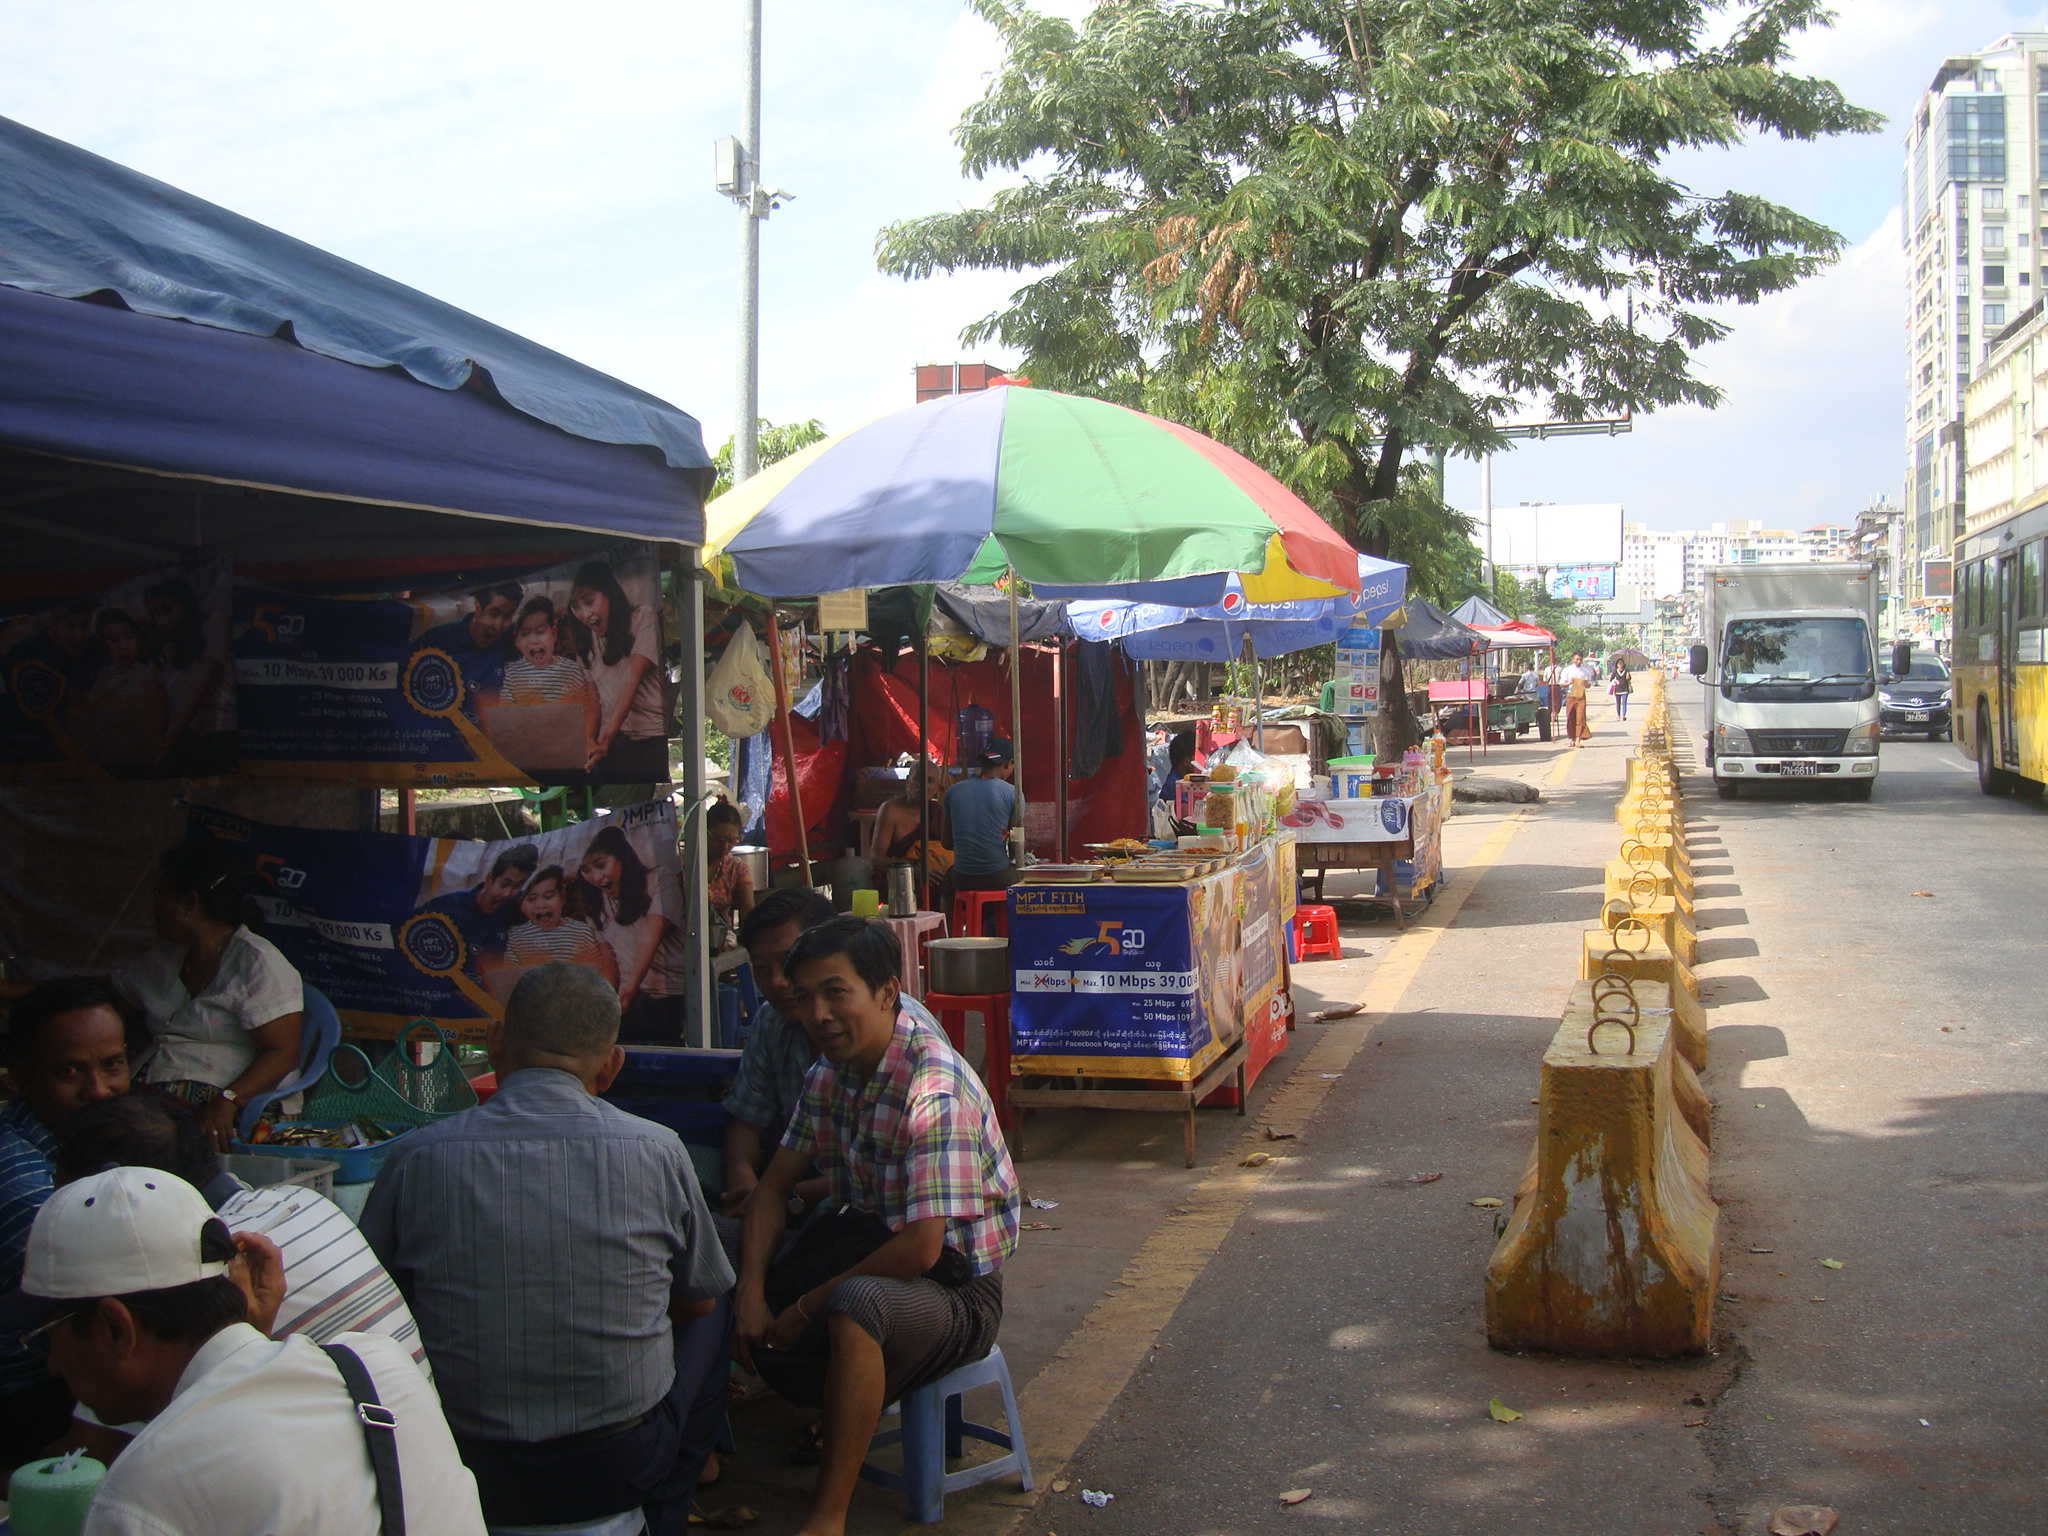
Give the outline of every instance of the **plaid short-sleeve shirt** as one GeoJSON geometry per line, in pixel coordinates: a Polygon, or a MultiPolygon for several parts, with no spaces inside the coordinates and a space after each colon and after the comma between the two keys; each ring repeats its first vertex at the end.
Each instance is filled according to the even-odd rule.
{"type": "Polygon", "coordinates": [[[935,1216],[946,1217],[946,1246],[964,1255],[977,1277],[997,1271],[1017,1245],[1021,1196],[992,1103],[979,1079],[936,1026],[900,1011],[891,1043],[872,1075],[863,1081],[821,1059],[810,1069],[798,1108],[782,1138],[782,1146],[811,1155],[827,1179],[833,1201],[876,1213],[893,1231],[935,1216]]]}

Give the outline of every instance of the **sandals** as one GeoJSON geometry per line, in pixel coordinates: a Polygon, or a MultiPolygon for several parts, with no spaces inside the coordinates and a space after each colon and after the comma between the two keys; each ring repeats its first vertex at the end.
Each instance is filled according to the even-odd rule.
{"type": "Polygon", "coordinates": [[[809,1426],[792,1447],[790,1457],[792,1464],[802,1466],[818,1465],[822,1460],[823,1449],[822,1430],[822,1419],[809,1426]]]}

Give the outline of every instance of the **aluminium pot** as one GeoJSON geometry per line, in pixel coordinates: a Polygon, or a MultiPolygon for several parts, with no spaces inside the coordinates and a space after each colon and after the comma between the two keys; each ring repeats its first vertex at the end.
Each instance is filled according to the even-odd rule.
{"type": "Polygon", "coordinates": [[[739,858],[747,868],[757,896],[765,894],[769,888],[769,850],[762,846],[738,845],[731,850],[733,856],[739,858]]]}
{"type": "Polygon", "coordinates": [[[1005,994],[1013,990],[1005,937],[962,937],[932,940],[928,947],[929,987],[931,991],[956,995],[978,996],[1005,994]]]}

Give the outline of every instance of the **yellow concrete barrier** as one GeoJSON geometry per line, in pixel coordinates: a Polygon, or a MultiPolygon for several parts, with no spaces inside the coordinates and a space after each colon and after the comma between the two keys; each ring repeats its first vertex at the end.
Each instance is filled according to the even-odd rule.
{"type": "Polygon", "coordinates": [[[1644,1015],[1635,1023],[1603,1021],[1616,1011],[1611,999],[1596,1005],[1591,982],[1575,988],[1557,1034],[1542,1061],[1537,1143],[1509,1222],[1488,1264],[1487,1333],[1493,1346],[1606,1357],[1665,1357],[1702,1353],[1710,1344],[1719,1255],[1717,1210],[1708,1193],[1707,1151],[1677,1103],[1677,1055],[1669,1016],[1644,1015]]]}
{"type": "Polygon", "coordinates": [[[1670,988],[1680,1051],[1697,1070],[1704,1070],[1708,1061],[1706,1021],[1697,997],[1698,981],[1688,965],[1673,954],[1662,939],[1638,930],[1617,934],[1598,928],[1585,931],[1579,972],[1581,980],[1592,981],[1608,970],[1632,981],[1660,983],[1670,988]]]}
{"type": "Polygon", "coordinates": [[[1642,900],[1615,898],[1604,902],[1602,912],[1602,924],[1612,932],[1626,919],[1633,918],[1647,925],[1664,940],[1674,954],[1689,966],[1697,963],[1697,941],[1695,932],[1672,896],[1653,896],[1642,900]]]}
{"type": "Polygon", "coordinates": [[[1692,883],[1689,877],[1677,877],[1659,864],[1632,864],[1620,858],[1607,862],[1604,873],[1604,894],[1606,899],[1627,901],[1650,897],[1675,897],[1682,913],[1691,914],[1693,910],[1692,883]]]}
{"type": "Polygon", "coordinates": [[[1683,878],[1689,888],[1692,882],[1691,864],[1682,835],[1666,833],[1637,834],[1632,831],[1624,835],[1620,847],[1621,858],[1628,863],[1653,863],[1683,878]]]}

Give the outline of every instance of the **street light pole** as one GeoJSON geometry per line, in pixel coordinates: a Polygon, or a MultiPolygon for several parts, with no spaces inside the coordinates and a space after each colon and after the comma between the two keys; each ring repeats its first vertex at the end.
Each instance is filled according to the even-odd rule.
{"type": "Polygon", "coordinates": [[[733,477],[735,485],[751,477],[758,468],[759,259],[761,222],[766,212],[758,206],[761,94],[761,0],[742,0],[742,55],[743,63],[741,157],[740,277],[733,477]]]}
{"type": "Polygon", "coordinates": [[[742,133],[715,140],[715,188],[737,204],[741,211],[734,442],[732,477],[736,485],[751,477],[758,469],[759,254],[761,224],[794,194],[760,184],[761,61],[761,0],[742,0],[742,133]]]}

